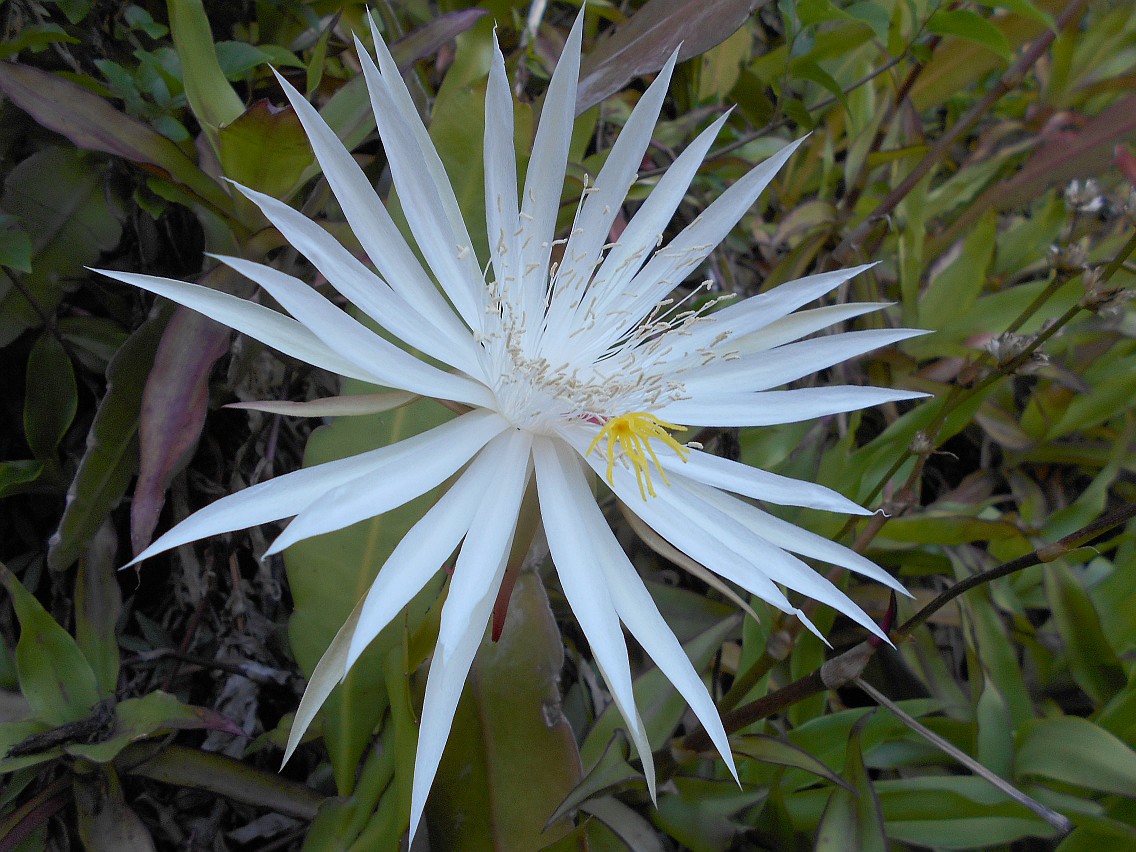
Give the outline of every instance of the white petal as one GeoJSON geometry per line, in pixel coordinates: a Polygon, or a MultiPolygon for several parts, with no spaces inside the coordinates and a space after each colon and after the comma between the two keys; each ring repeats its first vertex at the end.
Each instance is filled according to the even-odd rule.
{"type": "MultiPolygon", "coordinates": [[[[772,581],[788,587],[841,612],[881,638],[887,638],[875,621],[843,592],[808,565],[754,531],[755,523],[753,513],[764,514],[736,498],[675,476],[665,498],[686,508],[704,527],[708,535],[732,542],[738,551],[747,555],[772,581]]],[[[805,531],[785,523],[789,531],[783,538],[797,540],[793,533],[805,531]]],[[[895,587],[899,584],[877,568],[876,575],[887,578],[888,585],[895,587]]]]}
{"type": "Polygon", "coordinates": [[[399,391],[387,393],[354,395],[322,398],[304,402],[275,400],[241,402],[226,404],[225,408],[245,410],[253,410],[289,416],[314,417],[328,417],[366,415],[380,413],[401,407],[421,398],[414,394],[399,391]]]}
{"type": "Polygon", "coordinates": [[[296,250],[303,254],[335,288],[377,323],[414,348],[451,366],[470,372],[477,369],[478,359],[471,336],[452,313],[447,310],[450,322],[441,329],[426,319],[319,225],[288,205],[257,191],[235,184],[238,190],[253,202],[296,250]]]}
{"type": "Polygon", "coordinates": [[[492,396],[484,386],[464,376],[444,372],[421,361],[365,327],[303,282],[273,268],[235,257],[215,256],[222,262],[259,284],[288,311],[298,318],[329,347],[343,356],[367,365],[369,371],[381,384],[425,396],[452,400],[475,406],[484,406],[492,403],[492,396]]]}
{"type": "Polygon", "coordinates": [[[912,596],[900,582],[874,563],[849,548],[776,517],[742,501],[730,497],[713,488],[702,486],[679,477],[684,487],[753,531],[762,538],[776,546],[794,553],[840,566],[881,583],[908,597],[912,596]]]}
{"type": "Polygon", "coordinates": [[[483,411],[474,411],[404,441],[357,455],[294,471],[229,495],[199,510],[163,535],[130,562],[127,567],[166,550],[200,539],[296,515],[330,491],[363,475],[395,477],[407,457],[425,449],[428,453],[433,443],[450,441],[464,432],[476,433],[486,428],[497,428],[500,422],[496,415],[483,411]]]}
{"type": "Polygon", "coordinates": [[[542,519],[552,558],[566,598],[591,647],[594,659],[629,730],[642,763],[649,790],[655,798],[655,776],[650,743],[636,706],[626,644],[605,578],[606,565],[598,559],[594,539],[612,536],[581,473],[575,453],[560,442],[546,438],[536,438],[532,447],[542,519]]]}
{"type": "Polygon", "coordinates": [[[492,445],[478,454],[454,484],[399,542],[378,574],[367,595],[347,656],[346,665],[349,669],[374,638],[403,608],[434,575],[464,537],[485,494],[492,489],[498,472],[493,466],[501,461],[499,452],[491,450],[492,445]]]}
{"type": "Polygon", "coordinates": [[[442,483],[462,466],[492,438],[509,428],[508,423],[494,413],[475,411],[426,432],[390,446],[384,470],[367,472],[325,493],[296,517],[266,551],[266,555],[278,553],[297,541],[339,529],[398,507],[442,483]]]}
{"type": "Polygon", "coordinates": [[[505,282],[515,278],[515,266],[514,234],[518,227],[518,210],[517,169],[514,145],[514,126],[513,103],[503,60],[494,29],[494,44],[485,102],[485,130],[483,144],[487,233],[496,281],[505,282]]]}
{"type": "Polygon", "coordinates": [[[880,303],[859,302],[847,304],[832,305],[796,312],[777,320],[754,332],[731,338],[726,348],[744,354],[768,350],[796,340],[838,323],[891,306],[894,303],[880,303]]]}
{"type": "Polygon", "coordinates": [[[164,297],[207,316],[294,358],[341,375],[375,384],[383,383],[372,372],[333,351],[301,323],[265,306],[204,286],[153,276],[97,269],[99,273],[164,297]]]}
{"type": "Polygon", "coordinates": [[[625,313],[617,313],[617,304],[632,296],[626,290],[627,284],[647,260],[684,197],[695,174],[729,115],[725,114],[717,119],[692,142],[666,170],[648,197],[634,215],[615,246],[611,248],[600,267],[572,325],[579,328],[588,318],[600,318],[587,351],[594,358],[638,322],[625,313]]]}
{"type": "Polygon", "coordinates": [[[676,455],[663,452],[657,457],[667,472],[674,472],[704,484],[745,496],[782,505],[798,506],[848,514],[867,515],[873,514],[837,492],[818,484],[786,477],[710,454],[691,449],[685,462],[676,455]]]}
{"type": "Polygon", "coordinates": [[[410,826],[412,838],[417,827],[447,739],[461,692],[487,623],[500,587],[528,475],[528,462],[531,439],[526,433],[511,429],[485,450],[488,466],[497,472],[494,487],[485,491],[459,555],[442,612],[438,640],[428,675],[413,776],[410,826]]]}
{"type": "Polygon", "coordinates": [[[698,395],[691,399],[668,403],[652,413],[662,419],[690,426],[762,426],[796,422],[865,408],[890,402],[924,398],[929,394],[909,391],[859,386],[827,386],[783,391],[766,391],[741,395],[723,393],[711,395],[698,395]]]}
{"type": "Polygon", "coordinates": [[[727,735],[713,700],[675,635],[658,610],[652,597],[611,532],[607,530],[607,535],[595,537],[596,546],[603,559],[606,581],[621,619],[638,642],[668,679],[685,698],[718,750],[734,778],[738,778],[727,735]]]}
{"type": "Polygon", "coordinates": [[[777,348],[730,360],[719,360],[702,367],[697,367],[681,374],[685,392],[692,395],[762,391],[783,385],[870,351],[927,333],[922,330],[902,329],[856,331],[824,336],[785,345],[777,348]]]}
{"type": "Polygon", "coordinates": [[[585,197],[575,220],[573,233],[569,237],[555,282],[553,298],[549,311],[545,346],[564,346],[572,327],[571,317],[580,298],[591,278],[612,225],[622,206],[651,140],[678,54],[677,48],[651,85],[639,100],[615,142],[592,188],[585,197]]]}
{"type": "Polygon", "coordinates": [[[524,282],[521,310],[532,317],[543,311],[546,281],[573,127],[584,14],[581,8],[563,49],[548,88],[534,141],[521,200],[520,225],[524,232],[519,238],[520,261],[516,270],[524,282]]]}
{"type": "Polygon", "coordinates": [[[374,266],[396,292],[454,339],[464,328],[417,260],[362,170],[321,116],[280,74],[276,73],[277,79],[297,113],[324,173],[355,235],[374,266]]]}
{"type": "Polygon", "coordinates": [[[688,226],[669,243],[654,254],[649,262],[627,285],[629,295],[614,303],[612,307],[625,313],[631,321],[638,322],[648,315],[655,306],[682,282],[726,236],[753,204],[781,167],[804,140],[803,138],[790,143],[751,170],[716,199],[688,226]]]}
{"type": "MultiPolygon", "coordinates": [[[[481,271],[448,181],[435,149],[411,104],[408,115],[401,96],[410,99],[396,68],[391,81],[382,76],[361,43],[356,40],[360,61],[372,102],[377,124],[404,214],[420,250],[436,279],[466,324],[475,331],[481,331],[483,304],[481,271]]],[[[379,38],[375,43],[381,59],[386,49],[379,38]]]]}

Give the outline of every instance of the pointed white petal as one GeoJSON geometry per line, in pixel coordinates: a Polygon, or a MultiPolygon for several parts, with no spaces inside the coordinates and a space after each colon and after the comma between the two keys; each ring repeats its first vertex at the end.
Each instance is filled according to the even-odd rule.
{"type": "Polygon", "coordinates": [[[744,464],[692,449],[685,461],[670,453],[659,453],[659,461],[667,472],[674,472],[704,484],[745,496],[782,505],[796,506],[857,515],[869,515],[873,513],[836,492],[818,484],[782,476],[744,464]]]}
{"type": "Polygon", "coordinates": [[[444,372],[416,358],[365,327],[303,282],[273,268],[235,257],[215,256],[219,260],[257,283],[294,316],[303,318],[303,323],[329,347],[342,355],[367,365],[369,371],[381,384],[425,396],[452,400],[475,406],[484,406],[492,403],[492,396],[484,386],[464,376],[444,372]]]}
{"type": "Polygon", "coordinates": [[[652,136],[678,55],[677,49],[648,89],[639,100],[615,142],[592,188],[585,198],[576,217],[554,284],[552,304],[549,308],[545,347],[556,349],[565,346],[573,329],[572,315],[595,270],[612,225],[622,206],[637,173],[652,136]]]}
{"type": "Polygon", "coordinates": [[[714,489],[687,480],[683,485],[707,503],[733,518],[773,545],[791,552],[839,566],[881,583],[908,597],[912,596],[900,582],[874,563],[849,548],[776,517],[749,504],[726,495],[714,489]]]}
{"type": "Polygon", "coordinates": [[[884,329],[847,332],[810,339],[730,360],[719,360],[702,367],[697,367],[681,374],[685,392],[691,395],[756,392],[780,386],[870,351],[927,333],[923,330],[907,329],[884,329]]]}
{"type": "Polygon", "coordinates": [[[698,395],[691,399],[668,403],[652,413],[665,420],[690,426],[762,426],[796,422],[865,408],[890,402],[924,398],[929,394],[909,391],[859,386],[828,386],[782,391],[766,391],[741,395],[727,393],[698,395]]]}
{"type": "Polygon", "coordinates": [[[532,316],[543,310],[546,281],[573,127],[584,15],[581,7],[558,61],[547,91],[528,167],[521,202],[520,224],[524,232],[519,238],[520,261],[515,272],[521,276],[523,299],[521,310],[532,316]]]}
{"type": "MultiPolygon", "coordinates": [[[[435,149],[411,104],[408,116],[401,97],[410,98],[395,68],[392,80],[387,80],[379,71],[361,43],[356,39],[360,62],[369,91],[378,127],[404,214],[423,256],[446,295],[467,325],[475,331],[481,331],[483,318],[482,275],[465,226],[461,219],[453,193],[435,149]]],[[[386,49],[380,38],[375,44],[381,58],[386,49]]]]}
{"type": "Polygon", "coordinates": [[[612,307],[625,312],[630,320],[638,322],[648,315],[655,306],[686,278],[725,237],[749,209],[783,165],[802,142],[803,138],[790,143],[758,165],[731,186],[666,246],[657,251],[644,268],[628,284],[629,295],[615,303],[612,307]]]}
{"type": "Polygon", "coordinates": [[[503,60],[494,29],[494,44],[485,102],[485,130],[483,144],[487,232],[496,282],[508,282],[516,277],[514,267],[519,260],[514,249],[514,234],[518,227],[518,210],[517,169],[514,145],[514,126],[513,103],[503,60]]]}
{"type": "Polygon", "coordinates": [[[414,394],[398,391],[387,393],[328,397],[304,402],[275,400],[239,402],[227,404],[223,407],[232,409],[253,410],[282,415],[306,417],[329,417],[363,415],[380,413],[401,407],[421,398],[414,394]]]}
{"type": "MultiPolygon", "coordinates": [[[[634,474],[617,464],[610,487],[629,509],[674,546],[707,568],[745,589],[783,612],[796,613],[795,609],[776,585],[754,565],[754,561],[732,547],[745,530],[731,521],[734,531],[733,539],[720,537],[709,532],[702,517],[693,517],[685,506],[675,503],[668,487],[660,483],[656,486],[657,497],[644,500],[640,494],[634,474]]],[[[606,482],[606,459],[600,459],[600,452],[594,452],[584,459],[606,482]]],[[[579,436],[565,433],[565,438],[582,456],[587,446],[587,441],[580,441],[579,436]]]]}
{"type": "Polygon", "coordinates": [[[414,348],[451,366],[470,372],[478,370],[478,360],[472,337],[450,311],[448,327],[440,329],[409,304],[319,225],[288,205],[260,192],[235,184],[240,192],[255,204],[291,245],[308,259],[332,286],[381,326],[414,348]]]}
{"type": "Polygon", "coordinates": [[[389,285],[428,319],[454,337],[464,328],[417,260],[362,170],[321,116],[279,73],[274,72],[303,126],[323,171],[355,235],[372,263],[389,285]]]}
{"type": "Polygon", "coordinates": [[[799,339],[836,324],[891,306],[894,303],[876,303],[861,302],[856,303],[832,305],[796,312],[773,322],[754,332],[731,338],[726,348],[744,355],[768,350],[799,339]]]}
{"type": "Polygon", "coordinates": [[[266,556],[278,553],[297,541],[342,528],[393,509],[439,485],[461,467],[491,439],[509,428],[509,424],[497,415],[486,411],[474,411],[431,430],[390,446],[383,470],[363,474],[323,494],[319,500],[302,511],[266,551],[266,556]]]}
{"type": "MultiPolygon", "coordinates": [[[[462,214],[447,173],[388,47],[379,34],[372,17],[367,15],[375,48],[375,54],[381,79],[390,98],[390,102],[413,140],[411,165],[418,170],[424,169],[431,183],[441,208],[457,243],[462,246],[469,246],[470,242],[462,214]]],[[[367,55],[363,65],[364,71],[375,71],[375,64],[356,37],[357,50],[367,55]]],[[[381,131],[384,116],[375,115],[381,131]]]]}
{"type": "Polygon", "coordinates": [[[274,310],[244,299],[206,287],[185,282],[139,274],[97,269],[99,273],[164,297],[207,316],[290,356],[340,375],[376,384],[383,383],[375,375],[355,362],[333,351],[301,323],[274,310]]]}
{"type": "Polygon", "coordinates": [[[653,599],[611,532],[607,530],[606,536],[597,536],[595,540],[603,562],[606,580],[621,619],[638,642],[668,679],[684,697],[710,737],[734,778],[738,778],[727,735],[713,700],[675,635],[658,610],[653,599]]]}
{"type": "Polygon", "coordinates": [[[619,304],[634,294],[627,293],[627,284],[639,271],[655,247],[682,200],[694,176],[729,115],[725,114],[710,125],[686,148],[664,173],[646,200],[636,212],[615,245],[608,253],[596,274],[590,289],[572,324],[576,328],[591,318],[602,318],[589,344],[588,355],[596,356],[638,322],[625,313],[615,313],[619,304]]]}
{"type": "Polygon", "coordinates": [[[528,462],[531,438],[519,430],[509,430],[485,450],[488,467],[496,472],[494,487],[484,492],[459,555],[442,612],[438,640],[428,675],[413,776],[410,826],[412,836],[416,830],[448,736],[462,688],[483,635],[500,586],[528,476],[528,462]]]}
{"type": "Polygon", "coordinates": [[[490,446],[476,456],[468,468],[439,500],[411,529],[400,541],[378,574],[367,595],[345,664],[349,669],[379,632],[387,625],[434,575],[464,537],[476,512],[486,493],[493,489],[498,472],[494,466],[501,462],[501,454],[490,446]]]}
{"type": "Polygon", "coordinates": [[[651,747],[636,706],[625,639],[605,578],[607,566],[597,558],[596,538],[613,538],[595,502],[594,497],[580,470],[576,454],[561,442],[546,438],[536,438],[532,447],[542,519],[552,558],[566,598],[591,647],[595,661],[629,730],[644,768],[644,773],[653,799],[655,795],[655,781],[651,747]]]}

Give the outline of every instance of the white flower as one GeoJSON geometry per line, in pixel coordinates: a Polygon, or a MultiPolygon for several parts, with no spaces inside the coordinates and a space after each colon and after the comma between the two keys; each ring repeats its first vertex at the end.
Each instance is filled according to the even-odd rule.
{"type": "MultiPolygon", "coordinates": [[[[798,311],[867,267],[811,275],[711,313],[686,311],[665,299],[729,232],[800,143],[791,143],[740,179],[667,245],[659,246],[663,232],[727,116],[714,121],[672,164],[614,245],[604,244],[651,137],[677,57],[673,56],[635,108],[593,186],[586,191],[566,241],[554,234],[572,126],[580,57],[582,16],[575,23],[548,91],[523,190],[517,188],[511,96],[500,51],[494,52],[488,84],[484,154],[490,264],[482,272],[445,171],[386,47],[376,33],[378,67],[359,44],[360,59],[393,178],[426,270],[403,239],[362,171],[313,108],[281,79],[345,215],[373,266],[363,264],[319,226],[285,204],[246,188],[241,190],[336,289],[391,334],[453,371],[417,359],[353,319],[304,282],[267,266],[230,256],[217,259],[253,280],[296,318],[201,286],[129,273],[105,273],[207,314],[295,358],[404,394],[330,400],[305,406],[311,415],[372,412],[422,394],[471,409],[440,427],[390,446],[278,477],[224,498],[194,514],[147,548],[135,561],[207,536],[295,516],[267,553],[403,505],[457,474],[456,482],[396,547],[365,598],[349,643],[323,661],[341,675],[460,545],[428,677],[414,774],[411,826],[417,825],[450,729],[455,706],[497,596],[527,483],[535,473],[541,516],[560,582],[641,757],[652,793],[655,785],[647,735],[635,707],[622,622],[690,704],[736,778],[727,737],[710,696],[607,524],[591,492],[588,467],[646,524],[698,563],[784,612],[800,615],[781,590],[786,587],[832,606],[879,636],[881,631],[855,603],[792,553],[827,561],[904,591],[890,575],[854,552],[766,513],[735,495],[781,504],[865,515],[866,511],[831,490],[716,457],[671,437],[680,427],[753,426],[788,423],[921,396],[912,392],[849,386],[770,390],[861,353],[918,334],[911,330],[860,331],[800,340],[820,329],[882,307],[873,303],[798,311]],[[549,263],[556,243],[563,242],[562,260],[549,263]]],[[[292,731],[293,747],[330,687],[309,690],[292,731]]]]}

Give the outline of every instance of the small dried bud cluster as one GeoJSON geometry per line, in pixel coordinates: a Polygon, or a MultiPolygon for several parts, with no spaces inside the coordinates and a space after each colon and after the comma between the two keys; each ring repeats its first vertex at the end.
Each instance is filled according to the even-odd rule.
{"type": "MultiPolygon", "coordinates": [[[[1004,366],[1019,358],[1028,351],[1036,339],[1034,335],[1023,335],[1007,332],[990,339],[986,342],[984,347],[997,361],[1000,366],[1004,366]]],[[[1029,353],[1028,360],[1014,368],[1013,372],[1024,375],[1033,373],[1050,363],[1050,357],[1046,354],[1035,350],[1029,353]]]]}
{"type": "Polygon", "coordinates": [[[1064,245],[1053,244],[1048,248],[1048,259],[1050,264],[1054,269],[1069,271],[1082,269],[1087,261],[1088,256],[1086,247],[1081,242],[1064,245]]]}
{"type": "Polygon", "coordinates": [[[1125,311],[1125,305],[1136,296],[1136,291],[1119,286],[1112,286],[1102,281],[1103,275],[1100,267],[1085,269],[1083,280],[1085,295],[1080,302],[1080,306],[1097,314],[1106,321],[1118,321],[1125,311]]]}
{"type": "Polygon", "coordinates": [[[1073,210],[1080,213],[1098,213],[1106,206],[1106,197],[1095,180],[1091,178],[1086,180],[1073,180],[1067,186],[1064,193],[1066,204],[1073,210]]]}

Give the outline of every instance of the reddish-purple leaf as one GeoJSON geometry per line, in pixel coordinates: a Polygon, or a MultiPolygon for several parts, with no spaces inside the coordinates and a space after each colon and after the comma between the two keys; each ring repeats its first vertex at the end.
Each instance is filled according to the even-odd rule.
{"type": "Polygon", "coordinates": [[[681,43],[680,59],[685,60],[701,54],[724,41],[745,23],[753,12],[768,0],[650,0],[610,37],[600,43],[583,61],[575,111],[580,114],[621,88],[634,77],[658,71],[681,43]]]}
{"type": "Polygon", "coordinates": [[[390,49],[402,73],[406,73],[415,62],[438,51],[443,45],[469,29],[488,12],[483,9],[467,9],[443,14],[392,44],[390,49]]]}
{"type": "MultiPolygon", "coordinates": [[[[208,399],[208,379],[214,364],[228,349],[231,330],[196,312],[180,307],[171,319],[163,335],[144,389],[139,422],[140,468],[131,510],[131,543],[135,554],[141,551],[150,541],[165,499],[165,492],[172,478],[190,459],[203,427],[208,399]]],[[[201,284],[227,290],[235,287],[246,288],[227,267],[217,267],[203,278],[201,284]]],[[[248,289],[242,289],[239,295],[248,295],[248,289]]]]}
{"type": "Polygon", "coordinates": [[[137,163],[164,177],[168,177],[186,186],[201,198],[222,209],[229,208],[229,198],[223,189],[196,166],[176,144],[136,119],[122,113],[96,94],[59,76],[30,67],[13,63],[0,63],[0,91],[42,125],[64,136],[81,149],[105,152],[137,163]]]}

